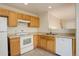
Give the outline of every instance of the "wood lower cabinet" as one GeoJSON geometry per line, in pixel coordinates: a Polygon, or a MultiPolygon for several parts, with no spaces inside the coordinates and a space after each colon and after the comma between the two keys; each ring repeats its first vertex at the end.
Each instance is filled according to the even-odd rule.
{"type": "Polygon", "coordinates": [[[10,48],[9,53],[12,57],[13,56],[20,55],[20,38],[18,37],[14,37],[16,38],[9,38],[9,50],[10,48]]]}
{"type": "Polygon", "coordinates": [[[39,38],[37,40],[36,38],[38,37],[34,38],[36,39],[34,42],[35,43],[36,42],[35,47],[44,49],[50,52],[55,53],[56,47],[55,49],[56,44],[55,39],[54,37],[50,36],[38,35],[39,38]]]}
{"type": "Polygon", "coordinates": [[[38,43],[40,48],[46,49],[47,47],[47,41],[45,36],[40,35],[39,43],[38,43]]]}
{"type": "Polygon", "coordinates": [[[8,26],[11,27],[16,27],[17,25],[17,13],[15,12],[9,11],[8,23],[8,26]]]}
{"type": "MultiPolygon", "coordinates": [[[[35,35],[34,38],[34,44],[35,48],[41,48],[48,51],[52,53],[56,53],[56,41],[55,37],[51,36],[39,35],[35,35]]],[[[72,40],[72,55],[75,56],[76,56],[76,39],[74,37],[72,40]]],[[[60,48],[61,48],[61,47],[60,46],[60,48]]]]}
{"type": "Polygon", "coordinates": [[[39,36],[38,35],[34,35],[33,38],[33,42],[34,48],[37,48],[38,44],[39,36]]]}
{"type": "Polygon", "coordinates": [[[53,40],[49,39],[48,41],[47,39],[47,50],[53,53],[55,53],[55,49],[56,51],[55,47],[56,43],[55,44],[55,39],[53,40]]]}
{"type": "Polygon", "coordinates": [[[46,49],[47,49],[47,40],[45,39],[41,39],[41,48],[46,49]]]}

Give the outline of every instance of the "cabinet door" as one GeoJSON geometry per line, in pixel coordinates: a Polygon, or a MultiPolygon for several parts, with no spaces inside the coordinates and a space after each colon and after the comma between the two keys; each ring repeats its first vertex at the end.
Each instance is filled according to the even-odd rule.
{"type": "Polygon", "coordinates": [[[9,12],[8,10],[1,8],[0,9],[0,15],[3,16],[8,16],[9,12]]]}
{"type": "Polygon", "coordinates": [[[8,26],[11,27],[16,27],[17,25],[17,13],[13,12],[9,12],[8,26]]]}
{"type": "Polygon", "coordinates": [[[31,22],[29,26],[30,27],[39,27],[39,18],[31,16],[31,21],[30,19],[31,22]]]}
{"type": "Polygon", "coordinates": [[[39,35],[39,37],[37,47],[40,48],[41,48],[41,41],[42,41],[40,37],[39,35]]]}
{"type": "Polygon", "coordinates": [[[34,49],[35,48],[37,48],[39,38],[38,35],[34,35],[33,38],[34,49]]]}
{"type": "Polygon", "coordinates": [[[55,53],[55,44],[56,46],[55,40],[49,39],[51,40],[47,40],[47,50],[51,52],[55,53]]]}
{"type": "Polygon", "coordinates": [[[27,14],[25,19],[29,21],[31,20],[31,16],[28,15],[27,14]]]}
{"type": "Polygon", "coordinates": [[[13,38],[9,39],[10,41],[10,52],[11,56],[19,55],[20,53],[20,38],[13,38]]]}
{"type": "Polygon", "coordinates": [[[31,20],[30,27],[35,27],[35,18],[33,17],[31,17],[31,18],[30,22],[31,20]]]}
{"type": "Polygon", "coordinates": [[[30,21],[31,17],[31,16],[23,14],[23,20],[28,21],[30,21]]]}
{"type": "Polygon", "coordinates": [[[40,23],[39,18],[37,16],[35,19],[35,26],[38,27],[39,27],[40,23]]]}
{"type": "Polygon", "coordinates": [[[18,20],[23,18],[23,15],[21,13],[17,13],[17,16],[18,20]]]}
{"type": "Polygon", "coordinates": [[[45,37],[46,36],[39,36],[40,38],[38,42],[38,47],[45,49],[47,49],[47,41],[45,37]]]}
{"type": "Polygon", "coordinates": [[[23,14],[22,15],[23,18],[21,19],[26,20],[26,16],[27,15],[23,14]]]}
{"type": "Polygon", "coordinates": [[[47,43],[46,39],[41,39],[41,48],[46,49],[47,47],[47,43]]]}

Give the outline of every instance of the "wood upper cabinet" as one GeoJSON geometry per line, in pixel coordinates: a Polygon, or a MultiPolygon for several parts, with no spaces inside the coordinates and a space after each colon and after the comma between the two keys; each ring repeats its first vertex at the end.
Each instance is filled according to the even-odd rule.
{"type": "Polygon", "coordinates": [[[23,14],[23,20],[28,21],[30,21],[31,17],[31,16],[23,14]]]}
{"type": "Polygon", "coordinates": [[[32,16],[30,22],[31,20],[30,27],[35,27],[35,17],[32,16]]]}
{"type": "Polygon", "coordinates": [[[39,27],[40,24],[38,23],[40,22],[38,17],[31,16],[30,22],[31,21],[29,25],[29,27],[39,27]]]}
{"type": "Polygon", "coordinates": [[[17,25],[17,14],[14,12],[10,11],[6,9],[0,8],[0,16],[8,16],[8,26],[11,27],[16,27],[17,25]]]}
{"type": "Polygon", "coordinates": [[[25,19],[29,21],[30,21],[31,17],[30,15],[24,15],[26,16],[25,19]]]}
{"type": "Polygon", "coordinates": [[[19,19],[26,20],[30,20],[31,18],[31,16],[25,14],[19,13],[17,13],[18,20],[19,19]]]}
{"type": "Polygon", "coordinates": [[[23,19],[23,14],[19,13],[17,13],[17,18],[19,19],[23,19]]]}
{"type": "Polygon", "coordinates": [[[20,38],[18,37],[14,37],[16,38],[9,38],[9,47],[10,51],[9,52],[11,56],[21,55],[20,54],[20,38]]]}
{"type": "Polygon", "coordinates": [[[8,26],[11,27],[16,27],[17,25],[17,20],[22,19],[20,20],[30,21],[30,23],[28,23],[28,27],[39,27],[40,25],[39,17],[32,16],[20,13],[13,12],[6,9],[0,8],[0,16],[8,16],[8,26]]]}
{"type": "Polygon", "coordinates": [[[30,21],[30,23],[28,23],[28,27],[39,27],[40,26],[40,22],[39,17],[32,16],[20,13],[17,13],[17,17],[19,21],[20,18],[21,20],[30,21]]]}
{"type": "Polygon", "coordinates": [[[8,16],[9,15],[9,11],[6,9],[0,8],[0,16],[8,16]]]}
{"type": "Polygon", "coordinates": [[[35,23],[36,27],[39,27],[40,26],[40,22],[39,17],[36,17],[35,19],[35,23]]]}
{"type": "Polygon", "coordinates": [[[22,20],[26,20],[26,15],[24,14],[22,14],[22,20]]]}
{"type": "Polygon", "coordinates": [[[17,13],[15,12],[9,11],[8,25],[10,27],[16,27],[17,25],[17,13]]]}

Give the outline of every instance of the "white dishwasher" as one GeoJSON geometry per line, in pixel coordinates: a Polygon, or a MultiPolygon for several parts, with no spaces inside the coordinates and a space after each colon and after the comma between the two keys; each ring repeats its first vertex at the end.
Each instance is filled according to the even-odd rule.
{"type": "Polygon", "coordinates": [[[57,38],[56,39],[56,54],[63,56],[72,56],[72,39],[70,38],[60,37],[62,38],[59,37],[57,38]]]}

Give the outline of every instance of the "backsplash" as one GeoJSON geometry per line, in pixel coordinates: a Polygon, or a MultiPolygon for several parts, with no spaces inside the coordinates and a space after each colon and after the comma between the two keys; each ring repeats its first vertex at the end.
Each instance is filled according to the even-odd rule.
{"type": "Polygon", "coordinates": [[[8,27],[8,34],[11,35],[16,34],[21,32],[32,33],[33,31],[33,33],[38,31],[38,29],[36,28],[29,28],[27,25],[27,23],[18,23],[17,27],[8,27]]]}

